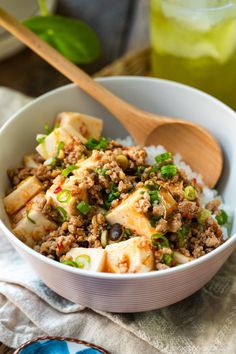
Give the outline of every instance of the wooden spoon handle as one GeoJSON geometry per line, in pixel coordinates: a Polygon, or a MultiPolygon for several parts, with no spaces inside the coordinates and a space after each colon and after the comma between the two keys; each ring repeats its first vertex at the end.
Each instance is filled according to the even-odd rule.
{"type": "Polygon", "coordinates": [[[119,98],[96,82],[88,75],[67,59],[52,47],[42,40],[36,35],[12,16],[0,7],[0,25],[3,27],[22,42],[55,68],[70,80],[76,84],[82,89],[105,107],[126,127],[128,131],[132,132],[134,125],[138,125],[138,115],[143,112],[135,107],[119,98]],[[135,114],[136,118],[135,123],[133,118],[135,114]],[[130,114],[131,119],[127,119],[129,114],[130,114]]]}

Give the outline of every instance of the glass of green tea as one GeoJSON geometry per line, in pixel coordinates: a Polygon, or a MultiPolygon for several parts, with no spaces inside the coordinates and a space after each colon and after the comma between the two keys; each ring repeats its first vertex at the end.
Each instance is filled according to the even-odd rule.
{"type": "Polygon", "coordinates": [[[200,89],[211,94],[236,109],[236,0],[151,0],[150,17],[150,27],[152,52],[151,57],[152,75],[161,78],[168,79],[184,83],[200,89]]]}

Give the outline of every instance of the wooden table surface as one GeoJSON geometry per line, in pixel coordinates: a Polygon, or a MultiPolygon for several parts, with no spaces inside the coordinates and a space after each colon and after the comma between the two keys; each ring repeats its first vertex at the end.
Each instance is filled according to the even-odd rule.
{"type": "MultiPolygon", "coordinates": [[[[102,44],[102,57],[95,63],[82,67],[91,75],[130,50],[146,47],[148,42],[148,0],[72,0],[59,0],[56,13],[78,18],[89,24],[97,32],[102,44]]],[[[24,49],[19,53],[10,58],[6,59],[0,63],[0,86],[6,86],[20,91],[30,96],[36,97],[50,90],[68,83],[68,80],[58,73],[46,63],[28,49],[24,49]]],[[[14,351],[0,343],[0,354],[11,353],[14,351]]]]}

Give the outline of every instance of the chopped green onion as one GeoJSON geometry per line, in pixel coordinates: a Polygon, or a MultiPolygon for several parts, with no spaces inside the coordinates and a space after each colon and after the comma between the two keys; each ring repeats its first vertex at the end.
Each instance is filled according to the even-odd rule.
{"type": "Polygon", "coordinates": [[[54,129],[50,129],[48,123],[45,123],[44,128],[44,129],[46,132],[48,136],[53,130],[54,129]]]}
{"type": "Polygon", "coordinates": [[[60,142],[59,143],[57,149],[56,157],[58,158],[61,150],[64,148],[65,143],[62,141],[60,142]]]}
{"type": "Polygon", "coordinates": [[[160,172],[162,177],[165,178],[170,178],[176,175],[177,173],[177,169],[176,165],[164,165],[163,167],[162,165],[160,172]]]}
{"type": "Polygon", "coordinates": [[[42,144],[47,136],[48,135],[42,134],[37,134],[36,139],[36,141],[40,144],[42,144]]]}
{"type": "Polygon", "coordinates": [[[53,128],[52,131],[60,127],[60,124],[58,123],[56,123],[53,128]]]}
{"type": "Polygon", "coordinates": [[[183,224],[183,225],[180,230],[179,229],[177,233],[178,237],[178,247],[181,248],[188,246],[186,244],[188,240],[187,241],[187,237],[189,232],[190,226],[187,224],[183,224]]]}
{"type": "Polygon", "coordinates": [[[26,216],[29,221],[34,224],[36,224],[35,220],[32,219],[29,215],[29,211],[27,210],[26,212],[26,216]]]}
{"type": "Polygon", "coordinates": [[[190,186],[185,187],[184,192],[184,197],[188,200],[192,201],[196,199],[196,194],[195,190],[193,186],[189,185],[190,186]]]}
{"type": "Polygon", "coordinates": [[[150,199],[152,204],[157,201],[159,201],[159,195],[158,190],[150,190],[149,193],[150,199]]]}
{"type": "Polygon", "coordinates": [[[99,142],[98,140],[94,138],[89,138],[91,139],[88,139],[85,145],[87,148],[87,149],[91,150],[96,149],[96,148],[99,143],[99,142]]]}
{"type": "Polygon", "coordinates": [[[151,235],[151,241],[153,246],[158,248],[158,249],[166,247],[169,247],[169,242],[167,238],[163,235],[158,233],[154,233],[156,234],[151,235]]]}
{"type": "Polygon", "coordinates": [[[87,203],[83,201],[79,202],[78,202],[76,206],[76,207],[80,212],[81,213],[84,215],[86,215],[92,210],[92,206],[87,203]]]}
{"type": "Polygon", "coordinates": [[[100,237],[102,247],[105,248],[107,246],[108,242],[108,230],[102,230],[101,237],[101,239],[100,237]]]}
{"type": "Polygon", "coordinates": [[[150,183],[148,183],[144,186],[151,191],[159,191],[160,188],[159,185],[152,183],[154,182],[148,181],[150,183]]]}
{"type": "Polygon", "coordinates": [[[207,209],[203,209],[199,214],[197,220],[198,218],[198,222],[203,225],[204,225],[207,219],[211,216],[211,212],[207,209]]]}
{"type": "Polygon", "coordinates": [[[101,137],[99,140],[92,138],[88,139],[85,145],[89,150],[105,150],[107,148],[109,141],[105,137],[101,137]]]}
{"type": "Polygon", "coordinates": [[[163,260],[166,265],[170,267],[172,264],[173,259],[173,255],[171,254],[164,254],[163,256],[163,260]]]}
{"type": "Polygon", "coordinates": [[[130,229],[126,228],[124,230],[124,236],[127,240],[128,239],[132,236],[132,231],[130,229]]]}
{"type": "Polygon", "coordinates": [[[91,259],[89,255],[83,254],[78,256],[77,256],[75,260],[75,261],[77,264],[78,268],[85,269],[90,269],[90,267],[91,259]]]}
{"type": "Polygon", "coordinates": [[[68,203],[72,197],[72,194],[70,190],[64,189],[60,191],[57,195],[56,199],[61,203],[68,203]]]}
{"type": "Polygon", "coordinates": [[[149,171],[149,173],[157,173],[159,169],[159,167],[155,164],[154,164],[149,171]]]}
{"type": "Polygon", "coordinates": [[[59,221],[62,223],[68,220],[68,215],[66,211],[63,207],[59,206],[57,207],[56,208],[57,212],[58,210],[59,217],[59,221]]]}
{"type": "Polygon", "coordinates": [[[49,164],[53,167],[55,167],[56,164],[61,150],[62,150],[65,144],[62,140],[61,142],[59,142],[57,149],[56,156],[51,158],[51,163],[49,164]]]}
{"type": "Polygon", "coordinates": [[[69,166],[63,170],[61,174],[62,174],[62,176],[66,177],[74,170],[78,168],[78,166],[72,165],[69,166]]]}
{"type": "Polygon", "coordinates": [[[225,225],[223,224],[227,223],[228,219],[228,217],[227,213],[223,210],[221,208],[220,213],[220,214],[216,216],[216,219],[219,225],[225,225]]]}
{"type": "Polygon", "coordinates": [[[57,162],[57,158],[55,157],[51,157],[50,160],[46,160],[51,162],[49,164],[52,166],[50,167],[55,167],[57,162]]]}
{"type": "Polygon", "coordinates": [[[118,198],[119,198],[120,194],[120,192],[118,190],[117,186],[114,184],[112,184],[110,193],[108,195],[107,199],[104,204],[104,207],[107,209],[109,209],[112,202],[114,200],[118,198]]]}
{"type": "Polygon", "coordinates": [[[145,169],[145,166],[138,166],[136,172],[137,177],[140,178],[141,178],[141,176],[145,169]]]}
{"type": "Polygon", "coordinates": [[[166,161],[167,160],[172,159],[172,153],[170,152],[166,152],[164,153],[163,153],[155,157],[155,161],[158,163],[162,163],[166,161]]]}
{"type": "Polygon", "coordinates": [[[99,168],[95,168],[97,169],[95,170],[97,174],[101,175],[102,176],[106,176],[108,170],[106,168],[98,167],[99,168]]]}
{"type": "Polygon", "coordinates": [[[160,216],[152,215],[150,219],[150,225],[153,227],[155,227],[157,223],[160,219],[161,217],[160,216]]]}
{"type": "Polygon", "coordinates": [[[78,264],[74,261],[70,260],[64,260],[60,262],[66,265],[72,266],[73,267],[78,268],[78,264]]]}

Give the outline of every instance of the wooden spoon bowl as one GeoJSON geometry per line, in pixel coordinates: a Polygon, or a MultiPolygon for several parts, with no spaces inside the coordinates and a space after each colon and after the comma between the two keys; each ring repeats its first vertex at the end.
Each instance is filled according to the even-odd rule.
{"type": "Polygon", "coordinates": [[[154,129],[147,138],[145,145],[155,145],[159,144],[165,146],[167,146],[169,151],[178,153],[184,157],[184,161],[190,165],[193,170],[202,174],[205,182],[208,186],[213,187],[221,174],[223,161],[221,151],[218,144],[211,134],[202,129],[196,129],[195,124],[182,124],[179,122],[169,122],[171,123],[166,123],[159,126],[154,129]]]}
{"type": "Polygon", "coordinates": [[[213,136],[199,125],[183,120],[164,117],[146,112],[124,101],[100,85],[84,72],[68,60],[24,26],[9,14],[0,8],[0,24],[8,31],[38,54],[60,72],[100,103],[118,119],[126,128],[135,141],[141,146],[162,144],[168,150],[174,153],[179,152],[182,156],[184,161],[191,166],[193,170],[201,174],[204,180],[209,187],[213,187],[217,182],[221,174],[223,163],[222,153],[218,142],[213,136]]]}

